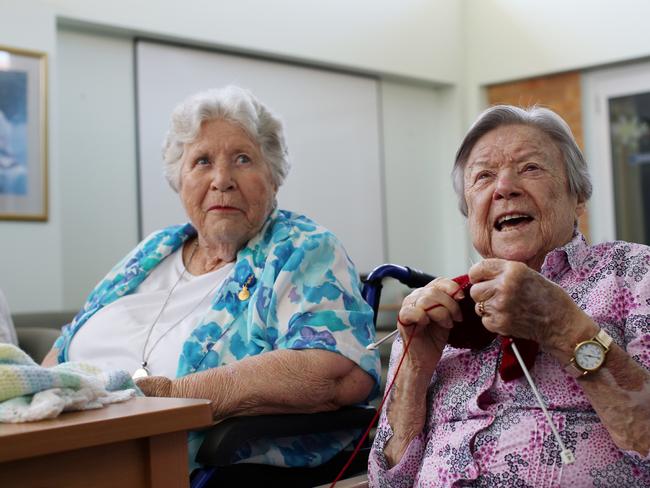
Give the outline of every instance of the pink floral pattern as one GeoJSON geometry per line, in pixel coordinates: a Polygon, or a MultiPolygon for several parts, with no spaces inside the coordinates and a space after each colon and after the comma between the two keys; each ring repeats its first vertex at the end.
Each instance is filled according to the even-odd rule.
{"type": "MultiPolygon", "coordinates": [[[[382,413],[369,463],[370,487],[449,487],[453,486],[494,487],[650,487],[650,459],[617,448],[579,385],[554,358],[543,352],[538,353],[532,375],[547,404],[565,445],[575,454],[576,463],[562,466],[558,445],[524,377],[505,384],[498,374],[500,351],[498,340],[489,346],[478,352],[447,347],[431,381],[427,397],[428,411],[425,429],[411,442],[400,462],[389,469],[382,450],[393,433],[386,417],[386,407],[382,413]]],[[[563,287],[573,300],[609,333],[637,362],[650,370],[650,247],[618,241],[590,247],[579,233],[570,243],[549,253],[541,270],[544,276],[563,287]]],[[[388,377],[390,382],[404,346],[399,339],[393,346],[388,377]]]]}

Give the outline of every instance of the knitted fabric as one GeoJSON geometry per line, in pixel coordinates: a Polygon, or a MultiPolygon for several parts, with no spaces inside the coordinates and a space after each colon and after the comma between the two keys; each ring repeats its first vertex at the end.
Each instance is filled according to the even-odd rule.
{"type": "Polygon", "coordinates": [[[8,344],[0,344],[0,422],[12,423],[33,421],[56,417],[63,411],[100,408],[106,404],[124,401],[136,395],[136,388],[128,372],[119,370],[106,373],[94,366],[88,364],[71,362],[59,364],[50,368],[43,367],[34,362],[27,354],[14,345],[8,344]]]}

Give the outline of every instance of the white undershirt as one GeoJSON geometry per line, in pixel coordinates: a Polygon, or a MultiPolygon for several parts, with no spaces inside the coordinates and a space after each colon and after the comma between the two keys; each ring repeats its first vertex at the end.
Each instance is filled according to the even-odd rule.
{"type": "Polygon", "coordinates": [[[123,369],[132,373],[141,366],[143,350],[147,335],[168,296],[168,302],[153,329],[146,348],[148,368],[151,374],[175,378],[179,358],[183,344],[208,310],[212,300],[235,264],[229,263],[214,271],[198,276],[191,275],[182,262],[182,247],[161,262],[139,286],[134,293],[122,297],[99,310],[82,326],[72,339],[69,349],[69,360],[92,363],[105,370],[123,369]],[[169,292],[182,274],[182,278],[170,296],[169,292]]]}

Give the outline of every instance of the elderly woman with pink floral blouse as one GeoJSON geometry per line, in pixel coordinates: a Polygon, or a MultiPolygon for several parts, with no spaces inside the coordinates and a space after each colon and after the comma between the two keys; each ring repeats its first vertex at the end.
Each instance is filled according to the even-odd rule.
{"type": "Polygon", "coordinates": [[[470,292],[485,328],[502,336],[536,341],[540,348],[531,372],[567,450],[576,458],[572,464],[562,464],[559,446],[525,378],[505,382],[498,373],[503,356],[499,340],[478,351],[448,346],[450,329],[463,318],[458,302],[465,293],[454,280],[440,278],[407,296],[399,313],[400,337],[393,346],[389,376],[391,381],[407,340],[413,339],[381,418],[370,460],[370,486],[401,487],[413,486],[560,487],[573,486],[650,487],[650,247],[618,241],[590,246],[576,227],[592,191],[586,164],[565,122],[552,111],[541,108],[522,109],[510,106],[496,106],[485,111],[470,129],[457,152],[453,175],[462,213],[467,217],[474,246],[484,259],[469,270],[470,292]]]}

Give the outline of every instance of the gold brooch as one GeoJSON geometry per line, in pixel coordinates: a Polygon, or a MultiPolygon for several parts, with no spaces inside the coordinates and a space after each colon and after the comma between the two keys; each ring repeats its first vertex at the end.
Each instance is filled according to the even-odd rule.
{"type": "Polygon", "coordinates": [[[248,300],[250,297],[250,292],[248,289],[248,287],[252,281],[255,275],[251,274],[247,279],[245,283],[242,286],[242,288],[237,295],[239,300],[242,301],[248,300]]]}

